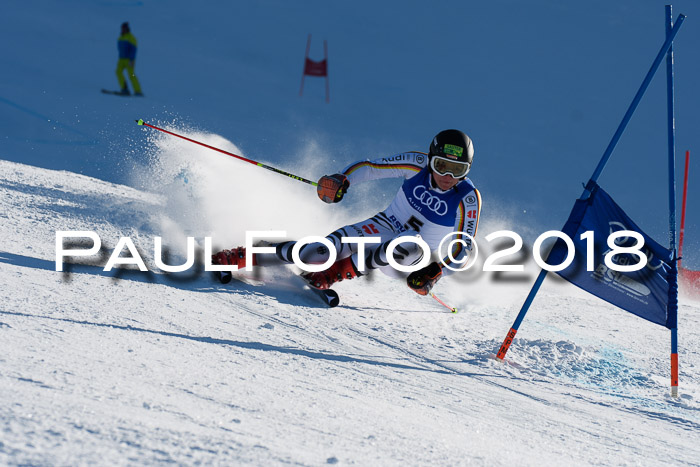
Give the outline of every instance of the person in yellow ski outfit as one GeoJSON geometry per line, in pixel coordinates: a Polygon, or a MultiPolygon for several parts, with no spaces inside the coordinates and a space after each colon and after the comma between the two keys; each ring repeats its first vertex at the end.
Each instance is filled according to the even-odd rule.
{"type": "Polygon", "coordinates": [[[116,72],[120,88],[121,95],[130,95],[130,93],[123,75],[123,70],[126,69],[134,91],[134,96],[143,96],[140,84],[135,74],[134,70],[137,47],[137,40],[131,32],[128,22],[124,22],[121,26],[121,34],[118,40],[118,47],[119,57],[116,72]]]}

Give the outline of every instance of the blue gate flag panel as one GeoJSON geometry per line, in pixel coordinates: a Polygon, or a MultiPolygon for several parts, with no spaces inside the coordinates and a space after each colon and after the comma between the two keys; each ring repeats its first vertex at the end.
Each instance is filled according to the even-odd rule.
{"type": "MultiPolygon", "coordinates": [[[[557,273],[573,284],[598,297],[631,313],[657,324],[671,328],[673,319],[668,315],[669,286],[672,252],[659,244],[642,232],[639,228],[599,185],[593,183],[590,198],[577,200],[562,231],[572,239],[575,246],[575,254],[573,264],[557,273]],[[612,270],[605,265],[604,256],[611,250],[607,243],[608,235],[619,230],[629,230],[639,232],[644,238],[644,246],[640,249],[647,257],[648,263],[642,270],[631,272],[620,272],[612,270]],[[579,237],[586,231],[594,231],[594,258],[592,271],[586,271],[587,249],[587,242],[579,237]]],[[[546,262],[553,265],[561,264],[567,257],[568,249],[565,242],[558,238],[546,262]]],[[[612,256],[612,263],[622,265],[639,263],[639,259],[635,254],[624,253],[612,256]]],[[[619,247],[633,247],[637,241],[631,237],[620,237],[616,242],[619,247]]]]}

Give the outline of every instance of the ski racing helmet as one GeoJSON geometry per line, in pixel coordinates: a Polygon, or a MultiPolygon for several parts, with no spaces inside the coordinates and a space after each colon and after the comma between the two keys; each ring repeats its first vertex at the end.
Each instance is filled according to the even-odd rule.
{"type": "Polygon", "coordinates": [[[452,129],[442,131],[435,136],[430,144],[429,153],[429,164],[432,170],[441,175],[445,175],[450,174],[453,178],[461,179],[465,177],[469,171],[473,160],[474,152],[473,144],[471,140],[466,134],[461,131],[452,129]]]}

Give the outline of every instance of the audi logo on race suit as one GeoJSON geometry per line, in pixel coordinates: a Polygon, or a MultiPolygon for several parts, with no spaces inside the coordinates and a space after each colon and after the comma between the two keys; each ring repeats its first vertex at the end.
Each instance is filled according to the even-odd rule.
{"type": "Polygon", "coordinates": [[[447,214],[448,210],[448,204],[437,196],[431,194],[424,185],[418,185],[413,189],[413,194],[417,201],[428,208],[430,210],[441,216],[447,214]]]}

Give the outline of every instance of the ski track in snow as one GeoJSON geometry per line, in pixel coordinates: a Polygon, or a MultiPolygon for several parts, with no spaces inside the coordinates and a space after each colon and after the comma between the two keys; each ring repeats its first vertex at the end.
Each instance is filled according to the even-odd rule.
{"type": "Polygon", "coordinates": [[[469,286],[446,278],[440,289],[464,311],[454,315],[381,276],[338,284],[342,306],[327,310],[312,294],[298,291],[285,268],[272,269],[259,286],[243,276],[224,287],[205,276],[176,282],[160,273],[125,272],[119,280],[101,269],[104,259],[74,267],[70,275],[54,271],[55,230],[97,230],[109,253],[120,236],[130,236],[152,265],[152,235],[158,235],[159,221],[154,215],[166,206],[163,197],[75,174],[0,161],[0,232],[4,240],[0,256],[0,339],[3,349],[0,360],[0,464],[124,464],[157,462],[287,464],[440,464],[527,465],[565,463],[694,465],[700,453],[696,442],[700,429],[698,351],[688,344],[698,338],[698,304],[682,301],[680,313],[681,399],[668,398],[668,331],[611,307],[571,286],[547,283],[521,329],[504,363],[493,358],[524,297],[489,304],[488,296],[500,294],[498,284],[482,284],[472,290],[478,304],[470,304],[469,286]]]}

